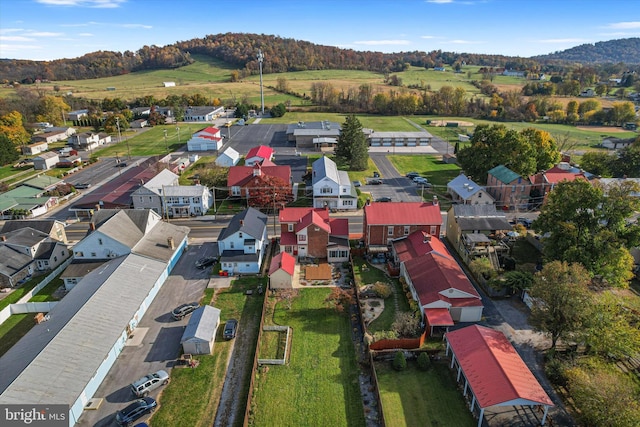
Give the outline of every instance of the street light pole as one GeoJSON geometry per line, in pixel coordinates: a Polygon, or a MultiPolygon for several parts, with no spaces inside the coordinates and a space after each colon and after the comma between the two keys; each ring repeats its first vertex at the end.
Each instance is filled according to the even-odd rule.
{"type": "Polygon", "coordinates": [[[164,139],[166,151],[167,153],[169,152],[168,148],[167,139],[167,131],[168,130],[164,129],[164,139]]]}
{"type": "Polygon", "coordinates": [[[176,129],[178,133],[178,143],[182,142],[181,141],[180,136],[180,127],[176,127],[176,129]]]}
{"type": "Polygon", "coordinates": [[[261,115],[264,116],[264,101],[263,84],[262,69],[262,65],[264,60],[264,56],[261,50],[260,48],[257,57],[257,59],[259,63],[260,83],[261,101],[261,115]]]}

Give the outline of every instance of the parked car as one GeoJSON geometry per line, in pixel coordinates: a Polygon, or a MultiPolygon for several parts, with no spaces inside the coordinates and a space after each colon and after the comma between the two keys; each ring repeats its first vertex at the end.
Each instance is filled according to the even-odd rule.
{"type": "Polygon", "coordinates": [[[425,181],[429,182],[428,181],[426,178],[419,176],[415,176],[417,177],[412,178],[412,181],[416,183],[420,181],[425,181]]]}
{"type": "Polygon", "coordinates": [[[89,183],[79,183],[74,185],[73,186],[77,189],[87,189],[91,187],[91,184],[89,183]]]}
{"type": "Polygon", "coordinates": [[[235,338],[237,333],[238,321],[235,319],[229,319],[225,324],[223,336],[227,340],[235,338]]]}
{"type": "Polygon", "coordinates": [[[355,181],[353,181],[354,188],[355,187],[361,187],[362,183],[361,185],[361,181],[357,180],[355,181]]]}
{"type": "Polygon", "coordinates": [[[393,200],[389,197],[381,197],[375,200],[377,202],[390,202],[393,200]]]}
{"type": "Polygon", "coordinates": [[[217,262],[217,258],[213,257],[203,257],[196,261],[196,267],[200,269],[203,269],[209,266],[213,265],[217,262]]]}
{"type": "Polygon", "coordinates": [[[416,177],[420,176],[418,172],[410,172],[406,174],[406,177],[412,179],[416,177]]]}
{"type": "Polygon", "coordinates": [[[525,226],[527,229],[530,228],[533,222],[533,220],[528,218],[520,217],[521,218],[517,218],[517,222],[525,226]]]}
{"type": "Polygon", "coordinates": [[[373,185],[379,185],[383,184],[383,181],[380,179],[372,179],[368,181],[368,184],[373,185]]]}
{"type": "Polygon", "coordinates": [[[373,177],[376,178],[380,178],[380,176],[379,172],[375,171],[373,173],[373,177]]]}
{"type": "Polygon", "coordinates": [[[427,179],[422,177],[417,177],[414,181],[416,184],[421,185],[430,186],[430,185],[427,179]]]}
{"type": "Polygon", "coordinates": [[[160,386],[168,384],[169,380],[169,376],[167,372],[163,370],[158,371],[147,375],[134,382],[130,386],[134,395],[137,397],[143,397],[147,396],[150,392],[160,387],[160,386]]]}
{"type": "Polygon", "coordinates": [[[176,320],[180,320],[194,311],[201,306],[196,302],[189,303],[183,304],[175,308],[172,312],[172,317],[176,320]]]}
{"type": "Polygon", "coordinates": [[[116,422],[121,426],[129,426],[136,420],[146,414],[154,411],[157,406],[156,400],[150,397],[144,397],[144,398],[135,400],[134,402],[116,413],[116,422]]]}

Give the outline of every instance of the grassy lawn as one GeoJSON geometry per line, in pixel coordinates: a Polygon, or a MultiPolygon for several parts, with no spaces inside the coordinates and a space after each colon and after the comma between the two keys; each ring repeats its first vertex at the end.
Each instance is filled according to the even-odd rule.
{"type": "Polygon", "coordinates": [[[390,363],[376,363],[375,368],[377,373],[385,423],[388,427],[431,426],[441,426],[472,427],[477,424],[467,407],[461,392],[457,389],[454,376],[449,371],[446,363],[434,363],[429,371],[420,371],[414,361],[408,361],[406,370],[398,372],[392,369],[390,363]]]}
{"type": "Polygon", "coordinates": [[[33,318],[35,313],[27,313],[23,314],[18,314],[12,315],[4,322],[0,326],[0,357],[3,355],[25,335],[26,335],[35,324],[33,318]]]}
{"type": "Polygon", "coordinates": [[[287,335],[286,331],[262,331],[262,334],[260,344],[260,350],[259,359],[280,359],[284,358],[284,354],[286,335],[287,335]]]}
{"type": "MultiPolygon", "coordinates": [[[[178,368],[172,370],[170,384],[163,390],[158,411],[153,416],[152,423],[154,427],[197,426],[211,426],[216,414],[226,373],[227,363],[233,342],[222,339],[222,327],[218,329],[213,355],[195,356],[201,363],[196,369],[178,368]]],[[[265,278],[245,277],[234,281],[230,288],[221,290],[213,296],[209,291],[205,296],[205,301],[212,299],[211,304],[221,310],[222,323],[230,318],[242,319],[246,317],[251,322],[259,323],[262,304],[262,298],[255,295],[251,296],[244,295],[247,289],[254,289],[260,284],[265,285],[265,278]]],[[[240,402],[246,402],[251,369],[247,366],[245,382],[246,386],[241,395],[235,397],[240,402]]],[[[241,403],[235,419],[242,419],[245,408],[241,403]]],[[[247,360],[253,363],[253,354],[247,360]]],[[[257,327],[256,336],[251,339],[257,339],[257,327]]]]}
{"type": "Polygon", "coordinates": [[[37,285],[41,281],[42,277],[33,278],[18,288],[13,290],[10,295],[0,300],[0,311],[6,307],[11,304],[15,303],[24,296],[37,285]]]}
{"type": "Polygon", "coordinates": [[[351,338],[349,318],[328,307],[324,301],[330,290],[326,288],[301,289],[299,296],[293,299],[290,310],[279,303],[269,321],[279,325],[287,325],[293,327],[293,336],[290,363],[284,366],[271,366],[256,376],[253,403],[255,407],[249,426],[299,426],[312,425],[335,426],[360,426],[365,424],[364,415],[358,381],[358,371],[356,363],[356,356],[351,338]]]}
{"type": "Polygon", "coordinates": [[[64,284],[63,280],[59,278],[56,278],[53,280],[29,300],[29,302],[41,302],[58,301],[58,298],[54,298],[53,294],[58,288],[64,284]]]}

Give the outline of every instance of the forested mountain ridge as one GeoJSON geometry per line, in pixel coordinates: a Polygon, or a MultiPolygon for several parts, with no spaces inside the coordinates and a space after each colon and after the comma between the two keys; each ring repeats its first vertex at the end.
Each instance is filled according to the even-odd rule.
{"type": "Polygon", "coordinates": [[[585,63],[616,63],[620,62],[628,64],[640,64],[640,38],[628,38],[601,42],[597,42],[593,44],[583,44],[566,50],[544,55],[534,57],[532,58],[543,62],[549,60],[554,60],[585,63]]]}
{"type": "Polygon", "coordinates": [[[270,35],[242,33],[225,33],[196,38],[161,47],[155,46],[145,46],[135,52],[128,51],[124,52],[101,51],[90,53],[78,58],[49,61],[35,61],[6,59],[0,60],[0,82],[12,82],[31,83],[38,79],[53,81],[76,80],[113,76],[141,70],[176,68],[193,62],[190,53],[203,54],[225,62],[238,69],[242,75],[257,74],[259,66],[256,55],[261,48],[265,56],[263,67],[264,73],[330,69],[363,70],[384,73],[403,71],[409,65],[423,67],[464,64],[507,68],[517,70],[542,70],[541,63],[555,63],[565,61],[588,62],[620,62],[623,57],[630,63],[640,63],[640,39],[624,39],[579,46],[569,50],[535,58],[510,57],[506,56],[447,52],[436,50],[429,52],[416,51],[385,54],[380,52],[359,51],[315,44],[310,42],[270,35]]]}

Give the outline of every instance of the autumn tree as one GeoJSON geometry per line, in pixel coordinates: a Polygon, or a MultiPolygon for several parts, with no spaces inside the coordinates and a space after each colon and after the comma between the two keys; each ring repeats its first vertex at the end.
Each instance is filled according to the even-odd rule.
{"type": "Polygon", "coordinates": [[[338,312],[342,313],[348,311],[349,306],[355,303],[355,298],[351,289],[342,289],[338,287],[333,287],[331,291],[324,301],[333,306],[338,312]]]}
{"type": "Polygon", "coordinates": [[[534,301],[530,316],[530,323],[537,330],[549,335],[551,339],[551,350],[555,349],[558,341],[572,338],[584,332],[589,315],[589,311],[585,309],[591,306],[591,296],[588,286],[590,282],[590,276],[586,269],[578,263],[570,264],[559,261],[554,261],[545,265],[542,271],[536,274],[533,284],[528,291],[534,301]]]}
{"type": "Polygon", "coordinates": [[[27,144],[30,140],[30,136],[24,126],[22,114],[17,111],[12,111],[8,113],[0,116],[0,135],[6,137],[10,142],[16,146],[21,146],[27,144]]]}
{"type": "Polygon", "coordinates": [[[40,99],[40,102],[38,108],[38,113],[36,116],[36,120],[40,122],[48,122],[56,126],[61,126],[64,122],[64,115],[70,111],[71,109],[64,101],[61,97],[53,96],[45,96],[40,99]]]}
{"type": "Polygon", "coordinates": [[[362,129],[362,125],[354,115],[348,115],[342,126],[340,134],[337,139],[337,145],[335,151],[336,156],[342,161],[349,165],[349,170],[359,171],[366,170],[368,166],[368,161],[369,157],[367,141],[362,129]]]}
{"type": "Polygon", "coordinates": [[[277,210],[282,208],[293,199],[291,187],[286,181],[279,177],[275,176],[257,175],[252,178],[246,185],[248,194],[246,195],[248,205],[257,209],[272,210],[277,210]]]}

